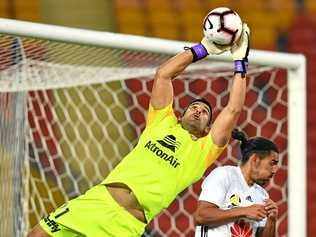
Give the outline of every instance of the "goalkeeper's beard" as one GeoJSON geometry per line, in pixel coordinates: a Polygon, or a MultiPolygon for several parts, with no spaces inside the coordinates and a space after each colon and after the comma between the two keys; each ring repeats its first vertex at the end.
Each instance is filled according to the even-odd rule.
{"type": "Polygon", "coordinates": [[[183,120],[181,117],[180,122],[181,126],[191,134],[196,136],[197,137],[201,137],[206,135],[208,130],[206,126],[206,128],[201,128],[201,122],[200,120],[192,119],[193,120],[189,119],[183,120]]]}

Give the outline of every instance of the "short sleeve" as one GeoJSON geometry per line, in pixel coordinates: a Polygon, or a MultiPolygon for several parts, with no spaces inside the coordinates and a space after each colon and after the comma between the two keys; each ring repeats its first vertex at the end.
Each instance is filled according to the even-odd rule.
{"type": "Polygon", "coordinates": [[[151,125],[159,124],[162,120],[169,119],[170,121],[171,122],[176,123],[177,121],[177,119],[175,115],[172,107],[172,103],[171,103],[165,107],[165,108],[157,110],[153,108],[151,104],[149,104],[149,108],[147,116],[146,125],[146,127],[153,126],[151,125]]]}
{"type": "Polygon", "coordinates": [[[210,149],[206,158],[206,168],[207,168],[214,163],[214,162],[222,153],[226,148],[227,147],[227,143],[225,146],[221,147],[220,147],[214,143],[212,136],[211,137],[210,132],[205,138],[207,141],[208,145],[210,148],[210,149]]]}
{"type": "Polygon", "coordinates": [[[199,200],[204,201],[206,201],[215,204],[219,207],[223,206],[225,201],[225,196],[227,191],[228,185],[226,181],[227,179],[227,174],[226,170],[221,167],[217,167],[219,168],[214,169],[205,179],[202,184],[202,190],[200,195],[199,200]]]}

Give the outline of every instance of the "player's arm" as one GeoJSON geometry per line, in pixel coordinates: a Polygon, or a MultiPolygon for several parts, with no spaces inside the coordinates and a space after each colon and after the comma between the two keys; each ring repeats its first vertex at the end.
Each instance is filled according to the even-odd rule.
{"type": "Polygon", "coordinates": [[[173,99],[173,91],[172,80],[182,72],[188,65],[192,63],[193,58],[193,54],[189,49],[173,57],[161,65],[156,72],[153,86],[151,98],[150,102],[154,109],[161,109],[165,107],[171,103],[173,99]]]}
{"type": "Polygon", "coordinates": [[[270,199],[268,199],[265,203],[265,209],[267,212],[267,218],[265,226],[263,227],[258,228],[257,232],[256,233],[256,237],[275,237],[276,235],[276,224],[278,213],[278,208],[275,202],[274,202],[270,199]]]}
{"type": "Polygon", "coordinates": [[[235,66],[235,73],[230,94],[228,103],[225,107],[217,117],[213,124],[210,132],[213,140],[215,144],[221,147],[227,144],[230,138],[232,129],[234,128],[237,122],[243,107],[246,95],[246,70],[247,58],[249,50],[249,37],[250,31],[245,23],[243,26],[243,32],[241,37],[238,43],[232,47],[231,52],[234,60],[235,66]]]}
{"type": "Polygon", "coordinates": [[[202,184],[202,190],[199,199],[198,203],[197,208],[194,214],[194,218],[196,225],[207,225],[211,227],[216,227],[239,219],[244,217],[256,220],[260,220],[266,217],[266,212],[264,209],[264,205],[257,205],[257,204],[247,207],[237,207],[229,209],[222,209],[226,201],[227,192],[231,189],[231,180],[228,169],[224,167],[218,167],[211,172],[204,180],[202,184]]]}
{"type": "Polygon", "coordinates": [[[266,217],[266,212],[263,205],[256,204],[246,207],[237,207],[230,209],[225,210],[220,208],[215,204],[205,201],[199,201],[197,209],[194,214],[194,218],[196,225],[207,225],[213,228],[216,227],[227,224],[228,223],[233,222],[241,218],[246,218],[254,220],[259,221],[266,217]]]}
{"type": "Polygon", "coordinates": [[[210,54],[220,54],[230,49],[229,45],[225,47],[217,46],[214,43],[210,42],[204,37],[202,40],[202,42],[178,54],[167,61],[160,66],[156,72],[153,86],[151,98],[150,102],[154,109],[161,109],[165,107],[171,103],[173,99],[173,91],[172,80],[185,70],[185,68],[193,62],[195,62],[204,58],[210,54]]]}

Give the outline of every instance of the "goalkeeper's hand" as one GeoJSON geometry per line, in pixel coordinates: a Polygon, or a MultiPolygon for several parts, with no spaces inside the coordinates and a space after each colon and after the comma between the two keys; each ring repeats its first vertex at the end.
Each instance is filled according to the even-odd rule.
{"type": "Polygon", "coordinates": [[[237,43],[236,43],[232,46],[230,52],[231,50],[232,57],[234,61],[234,66],[235,74],[240,73],[243,78],[244,78],[247,72],[248,62],[248,58],[250,43],[250,30],[246,23],[244,23],[243,26],[243,30],[240,38],[237,43]]]}
{"type": "Polygon", "coordinates": [[[222,53],[231,49],[231,46],[222,46],[218,45],[213,42],[209,41],[205,36],[200,43],[195,45],[188,49],[192,50],[191,51],[193,55],[193,62],[195,62],[204,58],[208,55],[211,54],[215,54],[217,55],[222,53]]]}
{"type": "Polygon", "coordinates": [[[234,61],[239,60],[247,60],[248,58],[250,43],[250,30],[246,23],[243,23],[243,28],[241,36],[239,40],[232,46],[230,50],[234,61]]]}
{"type": "Polygon", "coordinates": [[[204,36],[201,42],[201,43],[205,48],[207,50],[208,54],[218,55],[224,53],[222,52],[229,51],[231,48],[231,46],[229,45],[222,46],[215,43],[209,40],[205,37],[204,36]]]}

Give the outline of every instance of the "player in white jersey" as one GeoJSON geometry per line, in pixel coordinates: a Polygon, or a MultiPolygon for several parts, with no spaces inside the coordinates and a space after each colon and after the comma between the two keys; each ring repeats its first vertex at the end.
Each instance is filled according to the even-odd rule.
{"type": "Polygon", "coordinates": [[[261,137],[255,137],[248,140],[243,132],[233,130],[232,137],[241,141],[240,147],[242,156],[240,166],[224,166],[214,169],[206,178],[203,182],[197,209],[194,215],[196,226],[195,237],[271,237],[275,236],[275,229],[278,212],[276,203],[272,201],[263,186],[269,181],[277,170],[278,166],[278,149],[276,145],[268,139],[261,137]]]}

